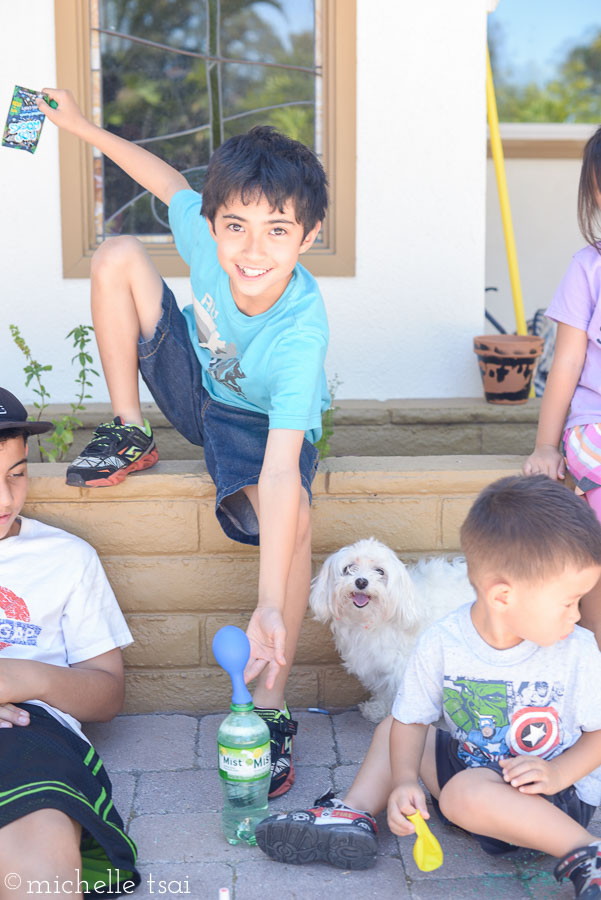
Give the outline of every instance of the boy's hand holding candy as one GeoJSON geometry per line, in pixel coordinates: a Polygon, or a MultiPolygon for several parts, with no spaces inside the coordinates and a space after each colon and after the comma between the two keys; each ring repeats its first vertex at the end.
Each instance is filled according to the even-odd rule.
{"type": "Polygon", "coordinates": [[[54,100],[57,104],[56,109],[48,104],[42,97],[38,97],[36,101],[38,107],[45,116],[56,125],[78,136],[82,136],[86,129],[91,127],[89,122],[84,116],[70,91],[48,88],[43,88],[43,94],[47,95],[50,100],[54,100]]]}

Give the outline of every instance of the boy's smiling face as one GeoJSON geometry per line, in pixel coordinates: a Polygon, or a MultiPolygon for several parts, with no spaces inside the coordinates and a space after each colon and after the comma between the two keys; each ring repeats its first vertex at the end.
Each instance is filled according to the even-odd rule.
{"type": "Polygon", "coordinates": [[[25,502],[27,491],[27,447],[23,438],[19,436],[0,442],[0,540],[17,535],[20,529],[20,523],[16,520],[25,502]]]}
{"type": "Polygon", "coordinates": [[[285,205],[283,211],[273,209],[265,197],[261,194],[258,199],[245,205],[239,197],[232,197],[216,211],[214,226],[208,222],[212,234],[217,243],[218,260],[229,277],[232,294],[237,307],[248,316],[257,315],[271,308],[287,287],[299,255],[306,252],[313,244],[321,226],[321,221],[304,237],[304,226],[297,221],[294,205],[290,202],[285,205]]]}

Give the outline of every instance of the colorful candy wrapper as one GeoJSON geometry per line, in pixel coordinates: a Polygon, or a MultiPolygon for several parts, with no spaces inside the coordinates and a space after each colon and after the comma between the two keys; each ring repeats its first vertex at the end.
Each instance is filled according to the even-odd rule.
{"type": "MultiPolygon", "coordinates": [[[[2,146],[25,150],[31,153],[35,152],[40,137],[45,115],[37,108],[36,99],[42,96],[48,103],[48,98],[40,93],[17,85],[14,89],[13,95],[3,135],[2,146]]],[[[56,107],[56,101],[51,101],[52,106],[56,107]]]]}

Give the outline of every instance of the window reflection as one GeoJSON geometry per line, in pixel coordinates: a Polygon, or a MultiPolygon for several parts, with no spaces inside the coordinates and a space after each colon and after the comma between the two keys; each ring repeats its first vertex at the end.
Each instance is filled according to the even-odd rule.
{"type": "MultiPolygon", "coordinates": [[[[201,190],[207,163],[212,151],[222,141],[257,124],[269,124],[314,148],[320,154],[321,125],[315,113],[321,109],[320,0],[160,0],[90,0],[93,106],[96,123],[151,150],[185,173],[192,186],[201,190]]],[[[166,208],[108,160],[96,152],[94,161],[96,238],[125,233],[149,237],[154,242],[171,242],[166,208]]]]}

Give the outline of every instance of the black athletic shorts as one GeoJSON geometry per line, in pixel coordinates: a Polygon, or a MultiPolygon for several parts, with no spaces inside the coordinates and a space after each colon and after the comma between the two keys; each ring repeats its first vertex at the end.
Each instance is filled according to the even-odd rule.
{"type": "Polygon", "coordinates": [[[0,828],[26,815],[41,809],[52,808],[63,812],[82,825],[81,848],[82,860],[80,879],[87,897],[116,896],[123,892],[123,883],[128,883],[124,893],[130,893],[140,882],[140,876],[136,869],[137,847],[125,833],[123,822],[113,805],[111,784],[100,758],[92,746],[40,706],[25,703],[18,705],[30,712],[30,725],[0,729],[0,828]]]}
{"type": "MultiPolygon", "coordinates": [[[[458,741],[447,732],[437,728],[435,752],[438,783],[441,789],[456,774],[466,769],[466,765],[457,755],[458,741]]],[[[597,808],[579,799],[573,785],[553,795],[540,795],[557,807],[586,829],[596,809],[597,808]]],[[[484,851],[492,855],[504,854],[521,849],[516,846],[494,838],[472,833],[484,851]]],[[[434,809],[441,820],[446,824],[452,824],[442,813],[436,799],[432,798],[434,809]]],[[[490,768],[499,773],[502,771],[500,766],[491,763],[490,768]]]]}

